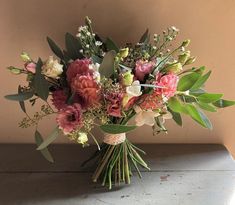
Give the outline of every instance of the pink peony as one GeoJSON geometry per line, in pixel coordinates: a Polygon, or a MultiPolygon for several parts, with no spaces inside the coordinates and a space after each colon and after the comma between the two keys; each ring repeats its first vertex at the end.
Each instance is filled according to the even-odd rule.
{"type": "Polygon", "coordinates": [[[57,90],[53,92],[52,95],[52,104],[59,110],[63,109],[66,105],[67,96],[65,94],[64,90],[57,90]]]}
{"type": "Polygon", "coordinates": [[[121,112],[123,95],[122,93],[110,93],[105,96],[105,97],[108,102],[107,111],[109,115],[116,117],[120,117],[122,116],[121,112]]]}
{"type": "Polygon", "coordinates": [[[100,97],[99,92],[100,94],[100,87],[90,74],[86,74],[88,75],[78,75],[75,77],[73,79],[71,83],[71,87],[74,92],[76,93],[83,99],[84,103],[84,107],[94,106],[92,105],[98,104],[100,97]]]}
{"type": "Polygon", "coordinates": [[[67,81],[70,83],[73,81],[71,80],[77,76],[85,75],[89,74],[92,75],[93,73],[94,72],[90,69],[89,68],[89,64],[92,62],[88,59],[81,59],[83,60],[78,59],[76,60],[69,65],[66,73],[67,77],[67,81]]]}
{"type": "Polygon", "coordinates": [[[155,91],[156,94],[162,95],[167,98],[169,99],[170,97],[174,96],[177,89],[177,85],[179,80],[179,77],[176,75],[172,73],[170,73],[163,76],[162,77],[159,73],[156,77],[156,82],[155,84],[159,86],[161,86],[164,88],[156,88],[155,91]]]}
{"type": "Polygon", "coordinates": [[[70,133],[75,130],[81,127],[82,123],[82,112],[80,104],[74,103],[76,104],[70,105],[69,105],[60,111],[56,119],[57,122],[59,126],[59,128],[63,130],[63,132],[65,135],[70,133]]]}
{"type": "Polygon", "coordinates": [[[32,62],[28,62],[30,63],[25,63],[25,70],[26,70],[34,74],[36,73],[36,64],[32,62]]]}
{"type": "Polygon", "coordinates": [[[135,71],[135,75],[136,77],[139,81],[143,81],[145,76],[150,73],[151,73],[152,70],[155,64],[154,62],[149,62],[141,60],[138,60],[136,63],[135,71]]]}

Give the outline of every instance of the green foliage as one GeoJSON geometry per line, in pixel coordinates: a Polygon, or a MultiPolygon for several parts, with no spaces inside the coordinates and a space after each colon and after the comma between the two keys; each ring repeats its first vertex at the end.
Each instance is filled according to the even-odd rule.
{"type": "Polygon", "coordinates": [[[208,79],[210,77],[211,71],[210,71],[205,74],[206,75],[201,76],[191,88],[190,90],[196,90],[200,88],[201,88],[208,79]]]}
{"type": "Polygon", "coordinates": [[[74,60],[79,59],[80,59],[84,56],[80,53],[80,49],[82,49],[81,43],[80,43],[79,39],[75,37],[71,34],[70,33],[66,33],[65,38],[65,43],[67,51],[67,55],[72,59],[74,60]]]}
{"type": "Polygon", "coordinates": [[[177,113],[182,113],[187,114],[187,109],[186,109],[184,104],[176,97],[171,97],[168,102],[168,107],[173,111],[177,113]]]}
{"type": "MultiPolygon", "coordinates": [[[[43,148],[45,149],[41,149],[40,151],[42,155],[43,155],[45,159],[52,163],[54,162],[54,160],[51,154],[48,149],[49,148],[43,148]]],[[[43,138],[40,133],[36,130],[35,133],[35,141],[37,146],[40,146],[43,142],[43,138]]]]}
{"type": "Polygon", "coordinates": [[[114,50],[114,51],[118,53],[119,49],[117,45],[111,40],[113,39],[107,38],[105,42],[106,47],[108,51],[114,50]]]}
{"type": "Polygon", "coordinates": [[[37,150],[42,150],[44,149],[55,140],[56,140],[59,135],[59,129],[57,126],[48,137],[38,146],[37,150]]]}
{"type": "Polygon", "coordinates": [[[106,53],[100,66],[99,69],[100,74],[105,77],[108,78],[114,73],[114,68],[115,60],[116,52],[114,51],[110,51],[106,53]]]}
{"type": "Polygon", "coordinates": [[[24,101],[29,99],[33,97],[34,93],[33,91],[28,91],[24,92],[16,94],[6,95],[5,98],[9,100],[18,101],[24,101]]]}
{"type": "Polygon", "coordinates": [[[41,59],[39,58],[37,63],[36,66],[36,71],[35,75],[33,79],[33,87],[36,95],[38,95],[42,100],[46,101],[48,97],[49,93],[49,86],[48,82],[45,78],[43,74],[42,76],[41,70],[42,72],[42,66],[43,64],[41,59]]]}
{"type": "Polygon", "coordinates": [[[168,111],[172,114],[173,121],[174,120],[176,123],[177,124],[180,126],[182,126],[182,119],[180,113],[176,112],[175,112],[168,107],[168,111]]]}
{"type": "Polygon", "coordinates": [[[201,102],[207,103],[211,103],[217,101],[224,95],[220,94],[217,94],[205,93],[200,95],[196,98],[201,102]]]}
{"type": "Polygon", "coordinates": [[[218,100],[212,103],[213,105],[219,108],[223,108],[235,105],[235,101],[226,100],[222,99],[218,100]]]}
{"type": "Polygon", "coordinates": [[[128,125],[112,124],[105,124],[107,125],[102,125],[101,124],[100,129],[106,133],[114,134],[125,133],[133,130],[137,127],[136,126],[128,125]]]}
{"type": "Polygon", "coordinates": [[[51,49],[54,53],[55,55],[61,59],[64,59],[64,56],[62,51],[51,38],[47,37],[47,41],[51,49]]]}
{"type": "Polygon", "coordinates": [[[180,78],[177,88],[178,91],[185,91],[190,90],[200,77],[201,75],[195,72],[188,74],[183,76],[183,77],[180,78]]]}
{"type": "Polygon", "coordinates": [[[139,41],[140,43],[144,43],[145,44],[149,42],[150,38],[149,30],[147,28],[146,31],[144,33],[141,37],[139,41]]]}
{"type": "Polygon", "coordinates": [[[200,102],[197,102],[198,106],[202,109],[210,112],[215,112],[218,110],[215,108],[216,107],[212,105],[207,103],[202,102],[198,101],[200,102]]]}
{"type": "MultiPolygon", "coordinates": [[[[26,110],[24,101],[19,101],[19,106],[20,104],[21,109],[25,114],[26,112],[26,110]]],[[[18,87],[18,94],[21,94],[22,92],[20,84],[18,87]]]]}

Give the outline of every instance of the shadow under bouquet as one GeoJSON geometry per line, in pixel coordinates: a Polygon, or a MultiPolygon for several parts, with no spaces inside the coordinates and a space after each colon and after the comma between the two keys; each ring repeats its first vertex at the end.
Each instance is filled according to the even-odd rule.
{"type": "Polygon", "coordinates": [[[14,75],[25,74],[27,78],[27,86],[18,86],[18,93],[13,95],[7,95],[6,99],[18,101],[22,110],[27,115],[18,125],[23,128],[31,126],[36,126],[35,138],[38,148],[46,159],[52,162],[54,161],[47,147],[62,133],[70,139],[84,146],[88,145],[89,137],[97,144],[97,150],[91,158],[96,160],[97,166],[92,178],[93,182],[100,181],[103,186],[108,186],[110,190],[113,185],[118,185],[123,182],[129,184],[134,170],[141,178],[140,166],[149,170],[148,166],[141,156],[146,153],[134,145],[125,137],[127,133],[144,124],[152,126],[154,134],[168,131],[164,125],[165,120],[171,119],[181,126],[182,122],[181,114],[187,115],[202,126],[206,128],[212,129],[211,123],[202,110],[214,112],[219,108],[235,105],[235,102],[222,99],[222,94],[206,93],[204,86],[212,71],[205,72],[205,67],[189,67],[195,60],[187,49],[190,41],[185,39],[177,48],[169,50],[179,31],[174,27],[170,27],[160,35],[155,34],[151,42],[148,29],[142,36],[137,44],[128,43],[120,48],[109,38],[105,39],[93,32],[90,19],[86,17],[84,26],[79,27],[76,37],[66,32],[65,37],[66,50],[61,50],[51,38],[47,38],[48,44],[57,58],[50,56],[46,61],[39,59],[35,61],[26,53],[20,54],[24,64],[23,68],[7,67],[14,75]],[[39,121],[52,114],[56,114],[56,126],[48,137],[44,139],[37,129],[39,121]],[[43,100],[44,104],[39,112],[31,117],[26,111],[25,101],[29,101],[32,106],[39,100],[43,100]],[[103,143],[99,144],[91,130],[97,125],[104,133],[103,143]]]}

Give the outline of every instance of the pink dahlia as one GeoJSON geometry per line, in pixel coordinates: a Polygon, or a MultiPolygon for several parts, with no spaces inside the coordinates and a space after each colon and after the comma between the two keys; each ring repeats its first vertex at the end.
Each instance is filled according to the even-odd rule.
{"type": "Polygon", "coordinates": [[[163,76],[162,77],[159,73],[156,77],[156,82],[155,84],[159,86],[162,86],[162,88],[156,88],[155,91],[156,94],[162,95],[167,98],[169,99],[170,97],[174,96],[177,89],[177,85],[179,80],[179,77],[176,75],[172,73],[170,73],[163,76]]]}
{"type": "Polygon", "coordinates": [[[67,96],[65,94],[64,90],[57,90],[53,92],[52,95],[52,103],[56,108],[56,109],[60,110],[64,108],[66,105],[67,96]]]}
{"type": "Polygon", "coordinates": [[[81,59],[83,60],[78,59],[76,60],[69,65],[66,73],[67,77],[67,81],[70,83],[73,81],[71,80],[77,76],[86,75],[90,74],[91,76],[93,73],[94,72],[90,69],[89,68],[89,64],[92,62],[88,59],[81,59]]]}
{"type": "Polygon", "coordinates": [[[107,94],[106,94],[105,98],[108,102],[107,111],[109,115],[116,117],[120,117],[122,116],[121,112],[122,104],[123,94],[121,93],[109,93],[107,94]]]}
{"type": "Polygon", "coordinates": [[[136,77],[139,81],[143,81],[145,76],[150,73],[152,72],[150,71],[152,71],[155,64],[154,62],[149,62],[141,60],[138,60],[136,63],[135,70],[135,75],[136,77]]]}
{"type": "Polygon", "coordinates": [[[75,130],[81,127],[82,123],[82,113],[81,106],[78,104],[76,103],[72,105],[69,105],[60,111],[56,119],[56,120],[58,124],[60,129],[64,131],[63,132],[65,135],[70,133],[75,130]]]}
{"type": "Polygon", "coordinates": [[[76,93],[83,99],[84,103],[84,107],[88,107],[93,105],[98,104],[98,102],[100,98],[100,87],[90,74],[86,74],[88,75],[78,75],[72,80],[71,85],[72,90],[76,93]]]}

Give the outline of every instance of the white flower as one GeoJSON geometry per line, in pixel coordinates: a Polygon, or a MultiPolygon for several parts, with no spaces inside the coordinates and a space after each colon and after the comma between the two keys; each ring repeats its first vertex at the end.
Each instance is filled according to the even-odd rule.
{"type": "Polygon", "coordinates": [[[102,44],[102,42],[100,41],[96,41],[95,44],[97,46],[101,46],[102,44]]]}
{"type": "Polygon", "coordinates": [[[86,46],[86,48],[89,48],[90,47],[88,43],[86,46]]]}
{"type": "Polygon", "coordinates": [[[126,87],[126,91],[128,95],[129,98],[133,97],[137,97],[141,95],[142,95],[140,83],[137,79],[136,81],[133,81],[132,85],[126,87]]]}
{"type": "Polygon", "coordinates": [[[78,137],[78,143],[85,144],[88,140],[87,134],[83,132],[79,132],[78,137]]]}
{"type": "Polygon", "coordinates": [[[94,63],[96,64],[89,64],[89,69],[92,70],[93,70],[93,75],[94,79],[98,82],[100,81],[100,75],[99,70],[100,64],[98,63],[94,63]]]}
{"type": "Polygon", "coordinates": [[[159,116],[160,114],[151,110],[143,110],[138,106],[136,106],[134,107],[136,114],[135,118],[136,126],[143,126],[145,124],[151,126],[153,126],[155,123],[155,117],[159,116]]]}
{"type": "Polygon", "coordinates": [[[42,67],[42,74],[46,75],[48,77],[55,78],[55,79],[59,78],[59,75],[62,74],[63,70],[63,65],[59,63],[57,59],[55,59],[54,61],[53,56],[50,56],[47,60],[42,67]]]}

